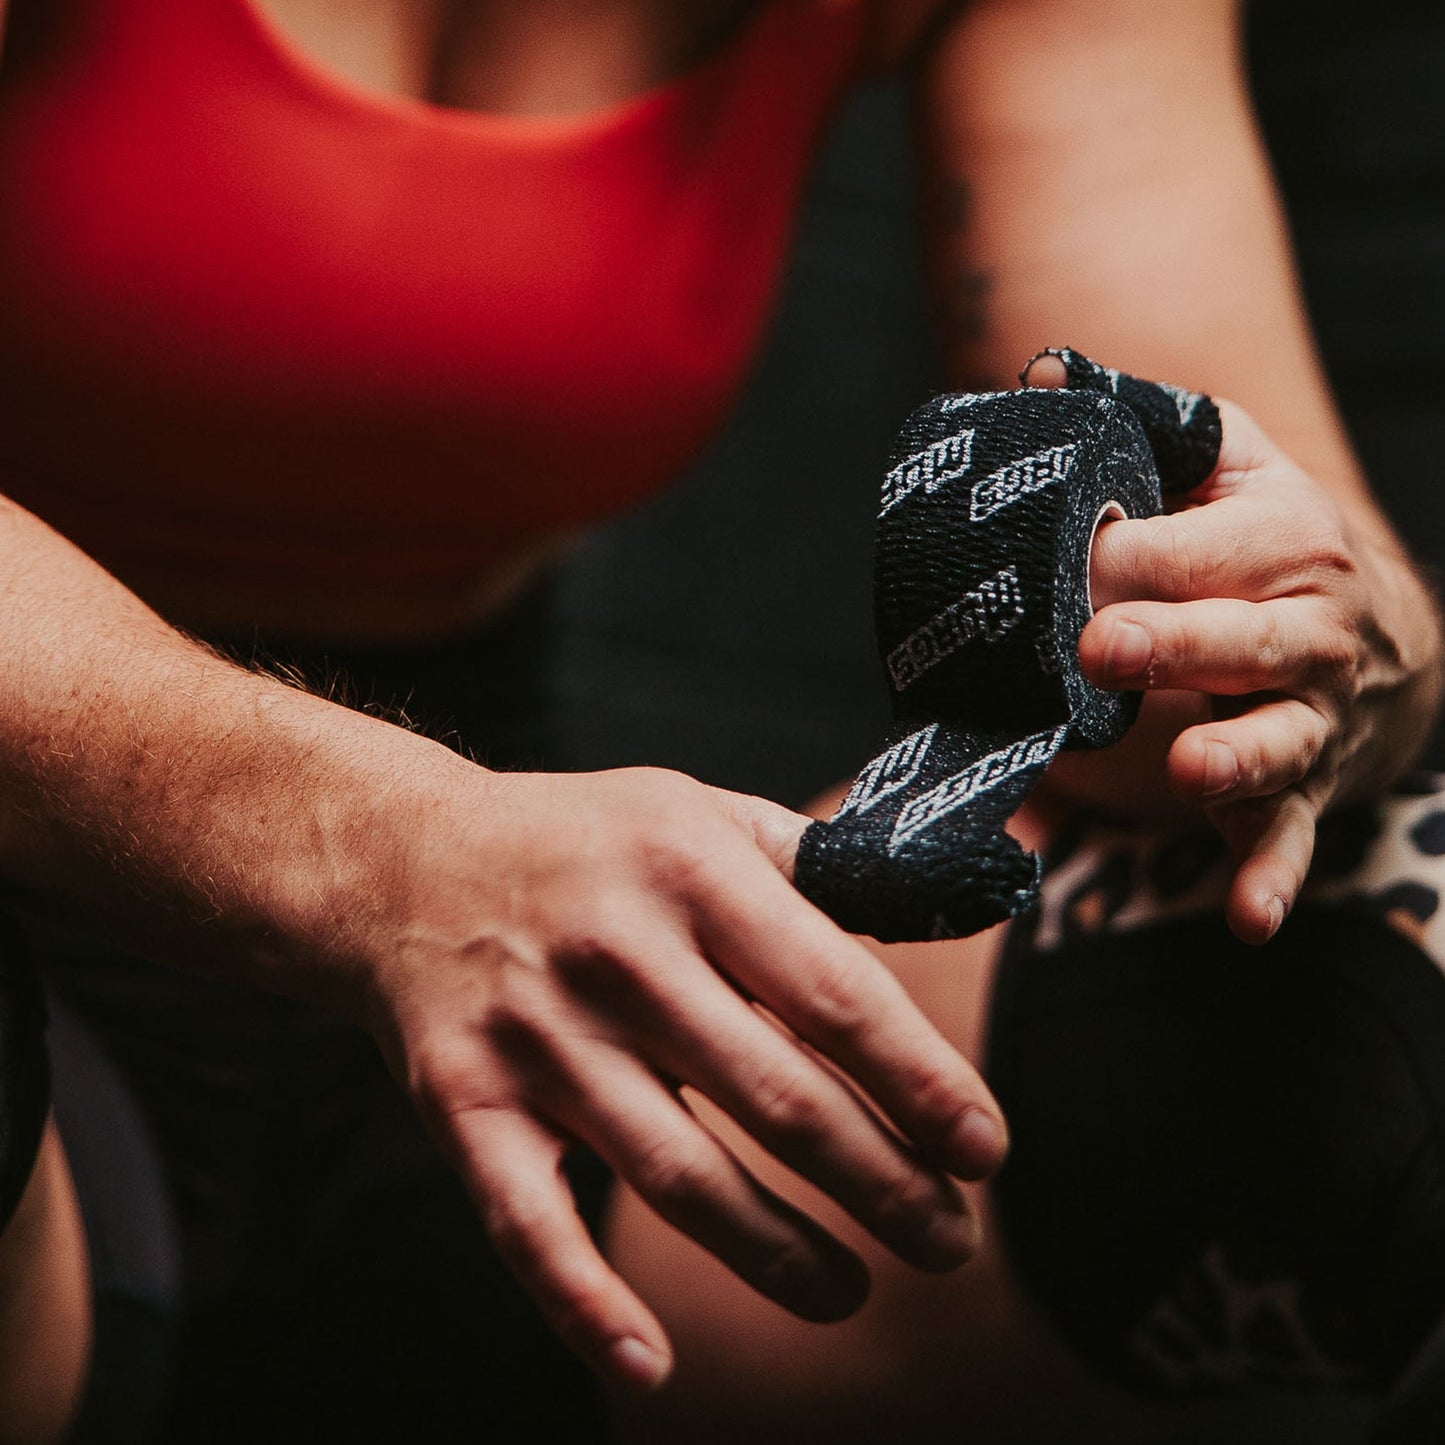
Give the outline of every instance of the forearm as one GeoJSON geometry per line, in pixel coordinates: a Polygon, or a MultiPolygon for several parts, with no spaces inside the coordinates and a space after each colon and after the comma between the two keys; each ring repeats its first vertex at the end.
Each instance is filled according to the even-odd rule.
{"type": "Polygon", "coordinates": [[[1424,739],[1439,700],[1441,641],[1434,602],[1369,493],[1329,396],[1301,303],[1286,230],[1241,76],[1236,7],[1227,0],[1163,7],[1149,0],[984,0],[967,8],[920,79],[919,122],[930,175],[934,275],[955,384],[1009,385],[1021,361],[1044,344],[1073,344],[1112,365],[1201,389],[1237,402],[1330,493],[1389,636],[1381,641],[1408,676],[1393,736],[1373,739],[1393,754],[1406,755],[1424,739]]]}
{"type": "Polygon", "coordinates": [[[1364,485],[1324,383],[1298,293],[1288,237],[1241,75],[1235,10],[1228,2],[1163,6],[1131,0],[987,0],[969,7],[935,56],[919,90],[920,119],[931,172],[934,270],[953,375],[1010,384],[1022,360],[1044,344],[1069,344],[1142,376],[1159,376],[1237,400],[1307,470],[1342,494],[1364,495],[1364,485]]]}
{"type": "Polygon", "coordinates": [[[0,516],[0,765],[0,872],[105,920],[135,942],[179,960],[205,958],[237,976],[308,997],[317,987],[313,953],[347,956],[368,925],[355,908],[381,895],[388,857],[372,826],[384,792],[410,759],[435,746],[230,663],[173,630],[105,572],[29,514],[7,503],[0,516]],[[350,899],[347,918],[334,917],[329,900],[350,899]]]}

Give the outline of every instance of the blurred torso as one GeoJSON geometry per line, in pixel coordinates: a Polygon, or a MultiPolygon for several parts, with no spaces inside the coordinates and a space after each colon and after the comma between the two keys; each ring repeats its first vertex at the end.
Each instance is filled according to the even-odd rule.
{"type": "Polygon", "coordinates": [[[376,639],[440,635],[470,625],[504,600],[568,532],[652,492],[697,451],[722,417],[761,334],[811,152],[838,96],[876,49],[861,0],[704,0],[700,4],[414,0],[11,0],[15,30],[0,94],[0,483],[177,619],[200,629],[261,625],[301,635],[376,639]]]}

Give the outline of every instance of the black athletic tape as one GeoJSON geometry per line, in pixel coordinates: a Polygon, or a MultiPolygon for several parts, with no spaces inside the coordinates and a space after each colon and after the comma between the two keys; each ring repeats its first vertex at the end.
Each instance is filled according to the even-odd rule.
{"type": "Polygon", "coordinates": [[[1221,439],[1221,421],[1212,398],[1165,383],[1143,381],[1116,369],[1104,367],[1070,348],[1051,348],[1032,358],[1019,377],[1022,383],[1036,360],[1052,355],[1064,365],[1069,390],[1089,390],[1115,397],[1129,407],[1141,424],[1159,470],[1162,491],[1168,495],[1188,491],[1208,478],[1217,462],[1221,439]]]}
{"type": "Polygon", "coordinates": [[[1218,414],[1210,400],[1107,371],[1066,349],[1055,353],[1069,372],[1069,388],[939,397],[913,414],[903,426],[883,488],[875,551],[875,623],[896,719],[884,751],[862,771],[834,819],[807,828],[794,865],[796,887],[847,930],[889,941],[965,936],[1031,907],[1037,891],[1038,863],[1003,828],[1061,747],[1101,747],[1119,740],[1137,713],[1138,697],[1093,688],[1077,666],[1077,638],[1091,615],[1087,567],[1095,527],[1107,515],[1148,516],[1159,512],[1161,469],[1172,491],[1187,490],[1214,470],[1219,444],[1218,414]]]}

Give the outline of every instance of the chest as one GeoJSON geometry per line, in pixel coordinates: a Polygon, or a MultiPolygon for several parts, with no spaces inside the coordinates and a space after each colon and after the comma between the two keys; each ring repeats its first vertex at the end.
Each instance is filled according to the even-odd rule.
{"type": "MultiPolygon", "coordinates": [[[[528,64],[527,73],[573,75],[573,84],[550,90],[402,84],[399,0],[353,0],[374,25],[349,35],[350,54],[279,27],[268,7],[314,0],[76,0],[65,46],[34,50],[0,84],[0,390],[14,402],[4,441],[10,463],[48,500],[71,493],[97,508],[127,467],[126,502],[198,530],[218,512],[286,518],[298,536],[419,537],[438,554],[468,556],[607,512],[669,476],[715,426],[756,346],[813,146],[860,53],[859,10],[832,0],[774,0],[731,16],[731,35],[679,70],[683,50],[641,46],[609,68],[563,28],[542,38],[573,66],[528,64]],[[622,94],[599,105],[600,86],[622,94]]],[[[546,14],[547,0],[509,8],[546,14]]]]}
{"type": "Polygon", "coordinates": [[[523,5],[513,0],[244,0],[275,29],[278,38],[317,65],[370,92],[427,101],[454,109],[504,114],[574,114],[609,106],[658,85],[696,65],[746,21],[758,0],[529,0],[523,5]]]}

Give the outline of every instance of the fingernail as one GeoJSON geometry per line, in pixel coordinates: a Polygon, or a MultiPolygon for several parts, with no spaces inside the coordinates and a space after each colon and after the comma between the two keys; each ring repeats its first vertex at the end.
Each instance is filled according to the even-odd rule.
{"type": "Polygon", "coordinates": [[[1238,760],[1232,749],[1219,741],[1210,741],[1205,744],[1204,795],[1209,796],[1223,792],[1233,787],[1238,780],[1239,774],[1238,760]]]}
{"type": "Polygon", "coordinates": [[[950,1269],[967,1261],[977,1250],[981,1237],[980,1225],[972,1213],[962,1209],[957,1211],[945,1209],[936,1213],[925,1235],[931,1266],[943,1270],[950,1269]]]}
{"type": "Polygon", "coordinates": [[[1007,1134],[1002,1122],[983,1109],[971,1108],[966,1111],[954,1130],[952,1154],[954,1164],[960,1176],[967,1179],[983,1178],[996,1171],[1002,1163],[1008,1148],[1007,1134]]]}
{"type": "Polygon", "coordinates": [[[1138,624],[1127,620],[1114,623],[1105,662],[1107,671],[1111,678],[1121,681],[1146,678],[1153,660],[1152,640],[1148,632],[1138,624]]]}
{"type": "Polygon", "coordinates": [[[645,1392],[654,1392],[664,1383],[671,1371],[671,1363],[668,1358],[636,1337],[624,1337],[613,1342],[606,1352],[606,1362],[609,1370],[620,1382],[645,1392]]]}
{"type": "Polygon", "coordinates": [[[1269,922],[1268,937],[1272,938],[1280,928],[1288,911],[1285,902],[1280,896],[1277,895],[1271,898],[1268,907],[1268,914],[1269,922]]]}

